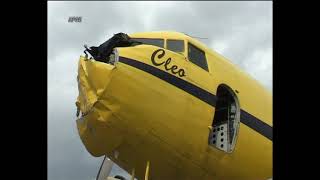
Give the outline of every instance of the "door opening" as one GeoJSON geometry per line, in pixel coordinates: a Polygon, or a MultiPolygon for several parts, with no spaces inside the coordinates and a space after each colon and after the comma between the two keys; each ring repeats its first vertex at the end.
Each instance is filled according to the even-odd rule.
{"type": "Polygon", "coordinates": [[[236,96],[230,88],[224,85],[220,85],[217,90],[217,100],[216,104],[215,113],[211,127],[208,140],[209,140],[209,145],[213,146],[219,149],[229,153],[233,151],[235,144],[236,139],[238,132],[240,120],[240,110],[238,101],[236,96]]]}

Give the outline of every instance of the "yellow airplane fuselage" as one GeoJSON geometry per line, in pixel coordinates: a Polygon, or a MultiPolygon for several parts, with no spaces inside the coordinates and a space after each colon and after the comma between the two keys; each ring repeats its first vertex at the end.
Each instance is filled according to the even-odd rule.
{"type": "Polygon", "coordinates": [[[186,45],[191,43],[202,49],[206,54],[208,66],[208,72],[188,61],[186,52],[182,53],[176,53],[167,49],[149,45],[142,45],[117,48],[119,59],[114,65],[88,59],[82,56],[80,57],[78,73],[79,96],[76,104],[84,115],[77,120],[77,126],[82,141],[89,152],[94,156],[106,155],[129,173],[135,168],[135,174],[138,179],[143,179],[147,162],[150,161],[149,179],[193,179],[267,179],[272,177],[272,137],[266,137],[261,129],[254,122],[250,124],[250,119],[254,118],[264,125],[272,127],[272,95],[255,80],[217,53],[209,49],[191,37],[177,33],[142,33],[133,35],[129,37],[160,38],[166,39],[171,38],[183,39],[186,45]],[[241,109],[241,120],[233,152],[228,153],[208,145],[209,128],[212,124],[215,112],[214,98],[219,85],[226,85],[235,92],[241,109]]]}

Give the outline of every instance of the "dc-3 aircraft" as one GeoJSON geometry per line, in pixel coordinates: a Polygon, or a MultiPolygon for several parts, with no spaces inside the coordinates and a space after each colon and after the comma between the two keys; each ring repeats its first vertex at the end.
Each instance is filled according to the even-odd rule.
{"type": "MultiPolygon", "coordinates": [[[[235,179],[248,180],[268,179],[272,177],[272,94],[256,81],[225,58],[188,35],[176,32],[145,32],[132,34],[118,33],[99,46],[85,47],[84,55],[80,56],[77,76],[79,93],[76,103],[77,109],[77,127],[81,140],[90,154],[96,157],[105,156],[96,180],[106,179],[114,161],[118,165],[132,175],[132,179],[147,180],[231,180],[235,179]]],[[[123,179],[119,176],[114,178],[123,179]]]]}

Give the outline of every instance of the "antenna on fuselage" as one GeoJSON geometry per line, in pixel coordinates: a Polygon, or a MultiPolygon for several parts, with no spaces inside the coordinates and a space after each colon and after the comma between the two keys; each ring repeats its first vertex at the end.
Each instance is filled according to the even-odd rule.
{"type": "Polygon", "coordinates": [[[200,37],[192,36],[188,34],[183,32],[184,34],[190,37],[200,39],[207,39],[209,38],[204,38],[200,37]]]}

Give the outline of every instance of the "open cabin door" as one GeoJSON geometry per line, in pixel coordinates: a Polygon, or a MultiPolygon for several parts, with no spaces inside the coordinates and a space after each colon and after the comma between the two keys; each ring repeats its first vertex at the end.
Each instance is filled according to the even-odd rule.
{"type": "Polygon", "coordinates": [[[217,101],[216,105],[214,118],[210,130],[208,141],[209,145],[210,145],[226,152],[231,153],[235,147],[235,143],[239,128],[240,120],[240,110],[238,101],[232,90],[226,86],[220,85],[217,91],[217,101]]]}

